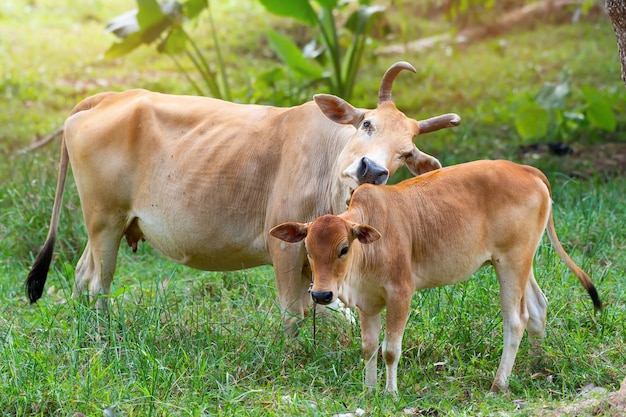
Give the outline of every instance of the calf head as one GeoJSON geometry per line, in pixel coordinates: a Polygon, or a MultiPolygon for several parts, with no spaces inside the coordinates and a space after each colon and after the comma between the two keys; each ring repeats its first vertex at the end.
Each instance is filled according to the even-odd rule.
{"type": "Polygon", "coordinates": [[[287,222],[279,225],[270,230],[271,235],[284,241],[292,243],[299,242],[304,239],[308,257],[314,279],[311,291],[312,300],[316,303],[326,305],[334,302],[347,275],[352,253],[352,244],[356,238],[362,244],[372,243],[381,237],[380,233],[371,226],[348,221],[338,216],[332,215],[323,215],[309,223],[287,222]]]}
{"type": "Polygon", "coordinates": [[[331,120],[337,123],[354,126],[356,130],[341,154],[339,160],[342,179],[352,190],[364,183],[384,184],[393,173],[404,164],[416,175],[442,167],[437,159],[419,151],[413,142],[413,138],[417,135],[459,125],[461,118],[455,114],[446,114],[420,121],[409,118],[397,108],[391,100],[391,90],[394,79],[401,70],[405,69],[415,72],[414,67],[405,62],[398,62],[390,67],[383,77],[379,91],[379,100],[376,110],[358,109],[339,97],[323,94],[314,95],[314,99],[321,111],[331,120]]]}

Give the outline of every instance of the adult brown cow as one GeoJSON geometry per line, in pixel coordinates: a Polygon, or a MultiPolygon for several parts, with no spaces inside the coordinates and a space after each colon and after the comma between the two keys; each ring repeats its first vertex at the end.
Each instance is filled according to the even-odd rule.
{"type": "Polygon", "coordinates": [[[415,70],[409,63],[399,62],[389,68],[382,79],[377,108],[372,110],[359,109],[333,95],[316,95],[313,101],[291,108],[239,104],[203,97],[166,95],[142,90],[103,93],[87,98],[76,106],[65,123],[57,190],[48,237],[27,279],[27,293],[32,303],[41,297],[52,257],[68,164],[72,166],[89,240],[75,270],[74,295],[109,293],[121,239],[125,237],[134,250],[141,239],[146,241],[168,258],[193,268],[215,271],[235,270],[269,264],[274,265],[283,322],[288,327],[306,313],[309,302],[308,290],[311,280],[302,245],[288,245],[267,235],[271,226],[292,219],[308,221],[322,214],[343,212],[352,190],[362,183],[382,184],[404,163],[415,174],[441,167],[436,159],[419,151],[412,140],[415,135],[458,125],[461,119],[452,113],[417,122],[405,116],[391,101],[391,86],[401,69],[415,70]]]}

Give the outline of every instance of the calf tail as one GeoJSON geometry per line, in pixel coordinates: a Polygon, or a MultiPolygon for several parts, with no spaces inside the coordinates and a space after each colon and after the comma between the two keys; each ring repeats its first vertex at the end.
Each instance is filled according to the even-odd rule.
{"type": "Polygon", "coordinates": [[[25,285],[28,297],[31,304],[37,301],[42,295],[47,277],[52,258],[57,231],[61,208],[62,200],[69,163],[69,157],[64,137],[61,144],[61,153],[56,192],[52,214],[48,234],[44,245],[37,256],[32,268],[27,278],[25,285]]]}
{"type": "Polygon", "coordinates": [[[590,278],[583,270],[579,268],[569,256],[562,246],[557,236],[553,219],[552,212],[550,212],[547,227],[548,236],[558,255],[579,280],[590,296],[594,305],[594,311],[596,312],[602,309],[602,304],[595,288],[590,278]]]}

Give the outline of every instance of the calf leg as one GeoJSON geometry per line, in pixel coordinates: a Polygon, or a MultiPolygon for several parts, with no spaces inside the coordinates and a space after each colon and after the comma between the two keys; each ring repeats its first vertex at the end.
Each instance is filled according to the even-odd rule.
{"type": "Polygon", "coordinates": [[[377,384],[377,357],[381,327],[381,313],[379,312],[375,314],[366,314],[360,309],[358,309],[361,329],[362,345],[362,353],[365,364],[365,384],[368,389],[371,390],[375,389],[377,384]]]}
{"type": "Polygon", "coordinates": [[[500,285],[500,294],[503,319],[503,330],[504,342],[501,360],[494,380],[490,392],[498,392],[507,388],[507,382],[512,370],[520,343],[529,318],[528,308],[526,298],[526,288],[532,269],[532,256],[519,258],[519,253],[516,259],[510,259],[514,256],[507,257],[501,256],[494,264],[500,285]]]}
{"type": "Polygon", "coordinates": [[[402,344],[403,336],[408,318],[411,296],[415,290],[399,291],[398,296],[389,298],[387,307],[385,339],[383,342],[383,355],[386,365],[386,387],[387,391],[393,392],[397,391],[397,370],[402,351],[402,344]]]}
{"type": "Polygon", "coordinates": [[[547,299],[539,287],[531,269],[530,277],[526,289],[526,301],[529,317],[527,330],[528,330],[529,341],[531,345],[531,354],[535,356],[539,356],[542,350],[541,345],[542,340],[545,335],[547,304],[547,299]]]}

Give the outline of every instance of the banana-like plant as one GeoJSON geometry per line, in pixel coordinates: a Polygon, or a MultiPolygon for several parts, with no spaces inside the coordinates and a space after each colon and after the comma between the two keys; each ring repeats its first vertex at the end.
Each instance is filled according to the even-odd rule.
{"type": "Polygon", "coordinates": [[[177,67],[200,95],[210,95],[214,97],[231,100],[230,89],[208,0],[188,0],[184,2],[170,1],[157,3],[157,0],[137,0],[137,8],[114,18],[107,23],[106,30],[118,36],[122,40],[112,44],[105,54],[106,58],[113,58],[125,55],[142,45],[156,43],[158,52],[166,54],[173,60],[177,67]],[[196,19],[205,8],[208,12],[208,16],[212,38],[217,58],[217,69],[211,68],[195,41],[184,29],[183,24],[186,20],[196,19]],[[201,87],[183,66],[179,58],[181,54],[187,55],[200,75],[206,87],[201,87]]]}
{"type": "Polygon", "coordinates": [[[386,30],[383,19],[385,7],[381,5],[373,5],[368,0],[260,0],[266,10],[273,14],[293,18],[309,26],[318,28],[319,34],[318,39],[311,41],[302,50],[290,39],[275,31],[268,32],[268,36],[270,44],[281,60],[293,71],[314,81],[321,79],[328,81],[330,92],[347,100],[351,100],[356,78],[367,42],[372,37],[374,28],[386,30]],[[344,10],[350,13],[342,27],[338,24],[338,17],[344,10]],[[325,64],[330,67],[330,71],[322,71],[325,64]],[[317,64],[312,61],[306,58],[316,58],[317,64]]]}

